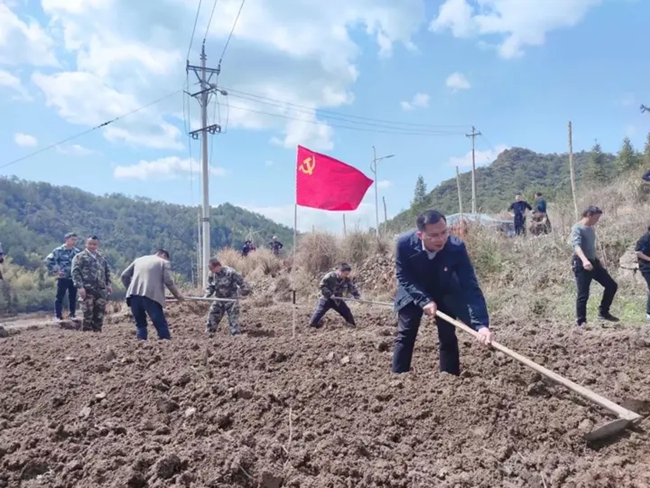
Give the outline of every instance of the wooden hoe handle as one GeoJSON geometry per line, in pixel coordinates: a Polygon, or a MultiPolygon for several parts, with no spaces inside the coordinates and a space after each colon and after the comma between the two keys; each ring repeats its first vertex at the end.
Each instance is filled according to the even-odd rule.
{"type": "MultiPolygon", "coordinates": [[[[586,388],[571,381],[523,356],[496,342],[492,341],[491,346],[495,349],[503,353],[554,381],[566,387],[575,393],[585,398],[615,414],[620,418],[634,422],[640,421],[642,417],[638,414],[622,407],[617,404],[586,388]]],[[[437,311],[436,316],[442,319],[460,329],[476,337],[478,335],[476,331],[465,324],[457,320],[452,318],[443,312],[437,311]]]]}

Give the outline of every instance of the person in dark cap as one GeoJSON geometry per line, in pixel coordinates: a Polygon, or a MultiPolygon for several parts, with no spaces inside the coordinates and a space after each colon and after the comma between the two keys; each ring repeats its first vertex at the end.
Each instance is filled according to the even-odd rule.
{"type": "Polygon", "coordinates": [[[76,233],[67,233],[64,237],[65,241],[62,245],[54,249],[45,259],[49,273],[55,276],[57,280],[57,285],[55,301],[55,318],[59,321],[63,319],[62,311],[63,305],[63,300],[67,291],[69,306],[69,318],[74,320],[76,311],[77,289],[75,288],[71,274],[71,268],[74,257],[82,251],[76,247],[77,237],[76,233]]]}
{"type": "Polygon", "coordinates": [[[576,326],[584,326],[587,322],[587,304],[590,292],[590,287],[592,280],[597,281],[604,289],[599,309],[599,318],[611,322],[616,322],[620,320],[609,312],[613,302],[618,286],[597,257],[596,236],[595,227],[603,212],[598,206],[589,206],[583,212],[582,219],[572,227],[570,239],[573,250],[572,267],[575,276],[577,287],[576,312],[576,326]]]}
{"type": "MultiPolygon", "coordinates": [[[[396,248],[396,274],[398,285],[395,301],[395,309],[398,314],[398,326],[393,355],[392,372],[403,373],[410,371],[414,346],[423,314],[435,318],[438,310],[474,328],[477,332],[479,342],[488,346],[492,340],[487,307],[464,242],[456,236],[450,236],[445,216],[438,211],[428,210],[419,215],[416,222],[418,228],[399,235],[396,248]]],[[[460,375],[459,348],[454,326],[437,317],[440,358],[440,371],[455,375],[460,375]]]]}
{"type": "Polygon", "coordinates": [[[165,286],[180,302],[185,299],[174,283],[171,273],[170,257],[168,251],[159,248],[154,254],[141,257],[133,261],[121,274],[121,280],[127,291],[126,296],[127,304],[130,308],[136,324],[137,338],[141,340],[146,340],[148,336],[147,329],[147,314],[151,320],[157,332],[159,339],[170,339],[171,337],[164,311],[165,301],[165,286]]]}

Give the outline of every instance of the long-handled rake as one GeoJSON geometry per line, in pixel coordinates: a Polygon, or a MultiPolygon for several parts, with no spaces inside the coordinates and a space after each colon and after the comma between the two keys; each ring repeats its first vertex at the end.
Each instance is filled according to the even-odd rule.
{"type": "MultiPolygon", "coordinates": [[[[227,298],[199,297],[185,297],[185,300],[190,301],[196,301],[219,302],[236,302],[240,299],[231,298],[225,299],[227,298]]],[[[171,301],[179,301],[176,297],[166,297],[166,300],[171,301]]]]}
{"type": "MultiPolygon", "coordinates": [[[[536,371],[546,377],[564,386],[575,393],[616,415],[618,418],[595,429],[585,435],[586,441],[595,441],[616,435],[641,420],[642,416],[617,404],[586,388],[571,381],[498,343],[493,341],[490,345],[495,349],[505,354],[520,363],[536,371]]],[[[442,312],[437,311],[436,316],[453,325],[457,328],[475,337],[479,334],[474,329],[442,312]]],[[[377,302],[344,298],[344,300],[383,306],[393,306],[393,304],[385,302],[377,302]]]]}

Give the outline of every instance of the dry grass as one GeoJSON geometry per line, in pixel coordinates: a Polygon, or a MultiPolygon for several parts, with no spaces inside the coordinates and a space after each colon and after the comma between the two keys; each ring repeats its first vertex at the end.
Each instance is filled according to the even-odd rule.
{"type": "MultiPolygon", "coordinates": [[[[546,236],[509,238],[484,228],[471,227],[465,239],[492,314],[496,322],[538,322],[544,320],[562,320],[569,326],[574,321],[575,284],[571,266],[572,251],[568,241],[571,227],[575,222],[573,201],[553,202],[548,208],[554,232],[546,236]]],[[[320,232],[306,234],[301,237],[294,258],[279,259],[268,250],[261,249],[244,258],[234,249],[225,249],[218,253],[223,263],[238,270],[261,291],[260,300],[290,301],[294,288],[301,299],[313,299],[318,293],[318,281],[322,275],[342,262],[351,263],[353,270],[366,275],[359,278],[367,284],[366,298],[383,299],[395,291],[391,257],[394,247],[394,237],[377,238],[374,234],[357,230],[343,237],[320,232]]],[[[636,174],[603,188],[581,188],[578,206],[580,211],[589,205],[597,205],[604,210],[597,232],[600,258],[620,285],[613,309],[626,323],[640,323],[645,317],[646,283],[619,273],[619,259],[646,230],[650,221],[650,195],[639,182],[636,174]]],[[[595,316],[601,292],[599,285],[593,284],[589,315],[595,316]]]]}
{"type": "MultiPolygon", "coordinates": [[[[549,213],[553,227],[552,234],[535,238],[531,237],[510,239],[481,229],[471,231],[466,240],[490,307],[491,313],[497,320],[516,321],[535,321],[541,319],[556,319],[572,323],[575,317],[575,283],[571,265],[572,250],[569,244],[570,227],[576,222],[573,201],[550,205],[549,213]]],[[[636,176],[620,179],[604,188],[582,188],[578,202],[579,213],[589,205],[597,205],[605,211],[597,227],[599,257],[620,286],[612,311],[627,323],[641,323],[645,317],[645,283],[619,273],[619,259],[647,229],[650,218],[650,206],[647,195],[636,176]]],[[[590,318],[595,315],[602,288],[594,282],[589,307],[590,318]]]]}
{"type": "Polygon", "coordinates": [[[226,248],[219,251],[218,256],[222,264],[233,268],[240,272],[243,276],[247,277],[253,274],[256,276],[263,275],[267,275],[276,276],[283,268],[283,262],[268,249],[259,249],[244,257],[238,250],[230,248],[226,248]]]}

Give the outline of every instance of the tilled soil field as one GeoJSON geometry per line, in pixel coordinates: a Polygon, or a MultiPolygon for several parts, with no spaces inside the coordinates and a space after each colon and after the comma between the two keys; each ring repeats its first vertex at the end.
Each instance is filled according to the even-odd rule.
{"type": "MultiPolygon", "coordinates": [[[[610,418],[604,412],[497,352],[482,349],[468,336],[460,335],[463,372],[459,379],[437,373],[437,339],[433,325],[422,326],[414,360],[416,372],[397,376],[389,372],[395,320],[389,311],[362,306],[354,308],[360,327],[348,329],[335,314],[327,316],[323,330],[305,330],[311,309],[300,307],[296,339],[291,338],[291,308],[283,305],[243,312],[244,337],[229,337],[225,323],[214,338],[204,336],[203,308],[189,303],[170,307],[173,341],[136,342],[131,323],[108,323],[102,335],[50,328],[24,331],[0,340],[0,487],[126,487],[133,488],[156,487],[442,487],[650,487],[650,420],[645,420],[633,430],[598,446],[585,444],[582,435],[610,418]]],[[[577,331],[568,325],[541,323],[531,327],[513,323],[494,326],[501,342],[581,384],[647,415],[650,396],[650,330],[621,328],[577,331]]]]}

